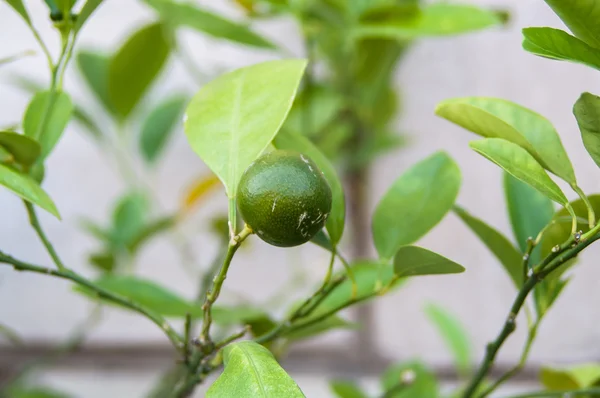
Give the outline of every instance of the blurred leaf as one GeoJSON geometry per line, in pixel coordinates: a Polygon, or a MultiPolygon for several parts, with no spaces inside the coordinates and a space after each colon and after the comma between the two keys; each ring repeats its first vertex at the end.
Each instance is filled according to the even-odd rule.
{"type": "Polygon", "coordinates": [[[14,345],[22,345],[23,341],[22,340],[16,331],[9,327],[3,324],[0,324],[0,336],[7,340],[9,342],[14,345]]]}
{"type": "Polygon", "coordinates": [[[317,86],[308,86],[301,92],[297,96],[282,129],[288,129],[295,133],[310,136],[317,135],[333,121],[337,118],[345,103],[344,98],[327,86],[321,85],[317,86]]]}
{"type": "Polygon", "coordinates": [[[215,323],[221,326],[228,327],[240,325],[246,325],[250,326],[252,335],[258,337],[268,332],[277,326],[276,322],[265,312],[257,308],[245,305],[238,306],[214,306],[212,313],[213,319],[215,323]]]}
{"type": "Polygon", "coordinates": [[[498,231],[481,220],[471,215],[460,207],[455,205],[454,211],[471,230],[473,231],[500,262],[514,283],[517,289],[521,288],[523,282],[522,255],[512,244],[507,238],[498,231]]]}
{"type": "Polygon", "coordinates": [[[358,153],[353,154],[349,160],[354,167],[359,169],[367,166],[372,162],[379,158],[386,152],[402,147],[406,142],[406,138],[393,132],[386,131],[371,135],[364,141],[366,141],[359,149],[358,153]]]}
{"type": "Polygon", "coordinates": [[[464,267],[438,254],[423,248],[415,246],[401,246],[394,257],[394,271],[397,276],[401,278],[415,276],[442,274],[451,274],[464,272],[464,267]]]}
{"type": "Polygon", "coordinates": [[[75,106],[72,114],[73,120],[77,122],[88,132],[96,139],[98,140],[102,138],[103,134],[102,130],[100,128],[87,112],[83,108],[75,106]]]}
{"type": "Polygon", "coordinates": [[[129,247],[140,234],[146,223],[148,212],[148,202],[146,197],[140,193],[133,192],[120,199],[113,213],[113,230],[112,235],[113,243],[120,247],[129,247]]]}
{"type": "Polygon", "coordinates": [[[96,98],[104,107],[108,111],[112,114],[116,111],[111,103],[109,95],[109,69],[111,61],[110,56],[88,50],[80,50],[76,57],[76,61],[78,68],[92,92],[95,94],[96,98]]]}
{"type": "Polygon", "coordinates": [[[0,59],[0,66],[19,60],[27,56],[31,56],[36,54],[35,51],[30,50],[28,51],[24,51],[7,57],[1,58],[0,59]]]}
{"type": "Polygon", "coordinates": [[[41,187],[32,178],[4,165],[0,164],[0,184],[7,188],[22,198],[42,208],[60,219],[60,215],[53,201],[41,187]]]}
{"type": "Polygon", "coordinates": [[[103,0],[87,0],[78,15],[76,20],[74,29],[76,33],[81,29],[89,17],[93,14],[97,7],[101,4],[103,0]]]}
{"type": "Polygon", "coordinates": [[[331,316],[313,325],[305,327],[297,331],[295,331],[281,335],[290,341],[294,341],[305,340],[328,332],[333,330],[342,329],[355,329],[358,325],[337,316],[331,316]]]}
{"type": "Polygon", "coordinates": [[[100,226],[93,221],[88,219],[82,219],[79,223],[80,227],[100,241],[109,243],[112,237],[111,235],[111,231],[105,229],[100,226]]]}
{"type": "Polygon", "coordinates": [[[0,131],[0,146],[9,151],[17,162],[27,167],[31,166],[38,158],[41,152],[40,144],[32,138],[14,132],[6,131],[0,131]]]}
{"type": "Polygon", "coordinates": [[[576,179],[570,160],[553,125],[544,117],[530,110],[512,102],[496,98],[474,97],[447,100],[439,104],[436,109],[436,114],[468,130],[485,138],[502,138],[527,150],[544,168],[570,183],[575,183],[576,179]]]}
{"type": "Polygon", "coordinates": [[[0,163],[10,163],[14,162],[14,156],[4,148],[5,147],[0,146],[0,163]]]}
{"type": "Polygon", "coordinates": [[[594,95],[590,93],[583,93],[574,106],[573,111],[578,123],[584,145],[594,162],[600,167],[600,97],[594,95]]]}
{"type": "Polygon", "coordinates": [[[183,96],[176,96],[162,102],[156,107],[151,112],[144,121],[142,126],[140,138],[140,146],[142,155],[148,163],[153,163],[160,154],[173,130],[180,120],[181,115],[187,102],[187,98],[183,96]]]}
{"type": "Polygon", "coordinates": [[[111,58],[109,66],[108,81],[108,97],[116,112],[122,119],[126,119],[142,98],[167,62],[171,49],[171,44],[165,35],[164,26],[158,23],[145,26],[134,33],[111,58]]]}
{"type": "Polygon", "coordinates": [[[89,256],[88,261],[97,268],[103,272],[108,272],[108,273],[112,272],[115,268],[116,264],[116,259],[113,253],[109,252],[102,252],[98,253],[94,253],[89,256]]]}
{"type": "Polygon", "coordinates": [[[327,235],[323,230],[320,230],[311,240],[311,242],[331,252],[335,249],[330,239],[327,235]]]}
{"type": "Polygon", "coordinates": [[[72,8],[76,1],[77,0],[54,0],[64,15],[69,15],[72,8]]]}
{"type": "Polygon", "coordinates": [[[189,211],[198,204],[202,202],[209,194],[219,187],[219,178],[213,173],[209,172],[209,174],[200,177],[193,182],[188,189],[184,197],[182,209],[185,212],[189,211]]]}
{"type": "Polygon", "coordinates": [[[10,398],[69,398],[72,396],[49,388],[43,387],[38,387],[18,386],[15,388],[10,388],[10,398]]]}
{"type": "Polygon", "coordinates": [[[398,178],[377,205],[373,218],[372,224],[373,238],[380,257],[386,259],[391,259],[401,246],[413,243],[423,236],[431,229],[440,222],[453,205],[459,191],[461,182],[460,170],[454,161],[444,152],[438,152],[413,166],[398,178]]]}
{"type": "Polygon", "coordinates": [[[382,387],[388,394],[385,398],[414,398],[439,397],[438,383],[432,371],[427,368],[424,364],[416,361],[395,365],[386,370],[382,377],[382,387]],[[412,382],[399,388],[403,384],[405,380],[412,380],[412,382]]]}
{"type": "Polygon", "coordinates": [[[460,374],[466,375],[471,370],[472,350],[471,343],[467,332],[458,319],[443,308],[434,304],[430,304],[425,307],[425,312],[429,319],[436,327],[442,338],[452,353],[454,357],[455,364],[460,374]]]}
{"type": "Polygon", "coordinates": [[[42,91],[35,94],[28,106],[23,119],[23,126],[24,134],[38,141],[41,146],[41,160],[46,158],[60,139],[68,123],[73,111],[73,105],[68,94],[61,92],[42,91]]]}
{"type": "Polygon", "coordinates": [[[558,0],[545,0],[546,2],[576,36],[596,48],[600,48],[600,28],[597,24],[600,19],[600,8],[597,0],[576,0],[572,1],[558,0]]]}
{"type": "Polygon", "coordinates": [[[271,49],[275,49],[277,47],[266,39],[254,32],[244,25],[234,22],[219,15],[203,10],[191,3],[187,3],[183,2],[179,3],[169,0],[146,0],[146,2],[157,11],[162,19],[176,26],[185,26],[191,28],[219,39],[223,39],[249,46],[271,49]]]}
{"type": "Polygon", "coordinates": [[[155,220],[143,226],[132,240],[128,246],[128,249],[132,252],[136,252],[144,244],[149,240],[157,235],[170,229],[175,226],[176,222],[175,217],[164,217],[155,220]]]}
{"type": "Polygon", "coordinates": [[[329,382],[330,388],[336,397],[343,398],[369,398],[356,383],[351,381],[339,380],[334,380],[329,382]]]}
{"type": "Polygon", "coordinates": [[[273,398],[277,397],[296,398],[301,398],[305,397],[299,387],[281,367],[268,349],[252,341],[242,341],[227,345],[224,350],[224,371],[210,387],[206,394],[206,398],[229,398],[233,397],[240,398],[273,398]]]}
{"type": "Polygon", "coordinates": [[[22,0],[4,0],[7,4],[15,10],[25,21],[28,25],[31,25],[31,21],[27,11],[24,5],[22,0]]]}
{"type": "Polygon", "coordinates": [[[600,385],[600,364],[592,363],[586,363],[573,366],[560,368],[546,367],[542,367],[540,374],[540,381],[549,391],[564,390],[575,390],[600,385]]]}
{"type": "Polygon", "coordinates": [[[326,228],[332,243],[335,247],[339,242],[343,234],[345,221],[345,200],[343,187],[334,167],[329,161],[312,143],[309,139],[301,135],[293,133],[289,131],[280,131],[275,138],[274,143],[277,149],[291,150],[299,152],[306,155],[316,163],[326,179],[332,191],[332,204],[331,211],[326,222],[326,228]]]}
{"type": "Polygon", "coordinates": [[[590,46],[584,42],[559,29],[544,27],[537,28],[532,27],[523,29],[524,40],[522,45],[525,50],[533,54],[543,57],[556,60],[572,62],[585,65],[595,69],[600,69],[600,50],[590,46]]]}
{"type": "Polygon", "coordinates": [[[530,153],[521,147],[513,143],[503,139],[497,138],[488,138],[472,142],[468,145],[477,152],[502,168],[511,175],[528,184],[549,198],[564,206],[568,201],[565,195],[555,182],[548,176],[543,168],[530,153]]]}

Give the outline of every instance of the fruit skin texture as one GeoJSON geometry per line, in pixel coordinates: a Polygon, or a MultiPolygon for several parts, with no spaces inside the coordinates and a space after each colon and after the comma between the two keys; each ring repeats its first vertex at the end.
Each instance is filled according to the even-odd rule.
{"type": "Polygon", "coordinates": [[[248,226],[265,242],[278,247],[290,247],[300,245],[310,240],[324,225],[331,210],[332,196],[331,189],[325,178],[314,162],[305,155],[290,151],[277,150],[263,155],[248,167],[241,178],[238,190],[238,204],[241,215],[248,226]]]}

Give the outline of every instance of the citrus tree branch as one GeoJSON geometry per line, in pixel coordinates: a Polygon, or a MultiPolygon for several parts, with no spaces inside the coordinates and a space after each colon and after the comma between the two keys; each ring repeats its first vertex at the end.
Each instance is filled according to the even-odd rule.
{"type": "Polygon", "coordinates": [[[66,267],[65,267],[53,246],[44,232],[42,228],[38,218],[33,204],[29,202],[24,200],[25,207],[26,207],[30,223],[33,228],[36,232],[53,261],[57,267],[59,271],[66,271],[66,267]]]}

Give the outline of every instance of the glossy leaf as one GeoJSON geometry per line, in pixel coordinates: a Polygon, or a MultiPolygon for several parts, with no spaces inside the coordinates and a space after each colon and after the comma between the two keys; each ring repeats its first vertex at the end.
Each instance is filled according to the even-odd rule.
{"type": "Polygon", "coordinates": [[[244,341],[231,344],[225,347],[223,356],[224,360],[224,371],[211,386],[206,393],[206,398],[278,398],[282,397],[291,398],[301,398],[305,397],[301,390],[289,375],[281,367],[268,349],[252,341],[244,341]]]}
{"type": "Polygon", "coordinates": [[[396,180],[377,206],[373,217],[372,228],[374,242],[380,257],[384,259],[391,259],[400,247],[415,242],[441,221],[454,204],[460,188],[461,180],[460,170],[454,161],[444,152],[438,152],[413,166],[396,180]]]}
{"type": "Polygon", "coordinates": [[[453,355],[455,364],[460,374],[466,374],[471,369],[472,351],[471,342],[465,329],[458,319],[443,308],[437,305],[429,304],[425,309],[425,313],[429,319],[436,327],[439,333],[453,355]]]}
{"type": "Polygon", "coordinates": [[[289,341],[294,341],[305,340],[328,332],[333,330],[346,329],[355,329],[357,325],[338,316],[331,316],[313,325],[305,327],[297,331],[282,334],[282,337],[284,337],[289,341]]]}
{"type": "Polygon", "coordinates": [[[195,180],[188,189],[183,200],[182,211],[189,211],[197,205],[206,199],[207,196],[219,187],[219,179],[214,173],[209,173],[208,175],[204,175],[195,180]]]}
{"type": "Polygon", "coordinates": [[[392,366],[383,373],[382,380],[382,386],[384,390],[388,395],[384,396],[391,398],[412,398],[439,397],[439,392],[438,383],[435,376],[431,370],[425,365],[420,362],[409,362],[392,366]],[[410,384],[400,389],[397,388],[403,379],[414,379],[410,384]]]}
{"type": "Polygon", "coordinates": [[[73,111],[73,105],[69,96],[63,92],[54,93],[47,91],[36,93],[29,104],[24,116],[23,123],[24,134],[39,142],[41,149],[41,160],[45,159],[51,152],[60,139],[68,123],[73,111]]]}
{"type": "Polygon", "coordinates": [[[27,136],[8,131],[0,131],[0,146],[7,150],[14,158],[17,162],[25,166],[31,166],[38,158],[41,152],[41,148],[38,142],[27,136]]]}
{"type": "Polygon", "coordinates": [[[369,398],[366,394],[355,382],[343,380],[335,380],[329,382],[330,388],[337,398],[369,398]]]}
{"type": "Polygon", "coordinates": [[[160,103],[157,107],[152,110],[143,123],[140,138],[140,144],[141,152],[147,162],[151,163],[155,161],[160,154],[183,113],[187,101],[187,97],[177,96],[160,103]]]}
{"type": "Polygon", "coordinates": [[[108,111],[113,113],[114,109],[109,98],[109,69],[111,60],[109,56],[88,50],[82,50],[77,54],[76,59],[77,66],[89,87],[95,95],[97,99],[104,107],[108,111]]]}
{"type": "Polygon", "coordinates": [[[0,164],[0,185],[4,186],[22,198],[42,208],[60,219],[59,213],[53,201],[41,187],[30,177],[22,174],[11,168],[4,165],[0,164]]]}
{"type": "Polygon", "coordinates": [[[219,15],[206,11],[191,3],[181,2],[176,2],[169,0],[146,0],[147,3],[158,11],[162,19],[176,26],[182,26],[191,28],[219,39],[223,39],[249,46],[271,49],[276,49],[275,45],[269,41],[242,24],[234,22],[219,15]]]}
{"type": "Polygon", "coordinates": [[[123,45],[110,60],[108,79],[108,97],[116,112],[123,119],[127,118],[142,98],[167,62],[171,48],[171,44],[165,34],[164,27],[158,23],[146,26],[135,32],[123,45]]]}
{"type": "Polygon", "coordinates": [[[529,152],[517,145],[503,139],[497,138],[489,138],[469,143],[470,147],[480,154],[499,166],[516,178],[528,184],[552,200],[564,206],[568,201],[564,194],[558,186],[546,173],[542,167],[529,152]]]}
{"type": "Polygon", "coordinates": [[[536,55],[556,60],[578,63],[591,67],[595,69],[600,69],[600,50],[589,45],[583,41],[559,29],[543,27],[538,28],[523,28],[524,41],[523,42],[523,48],[527,51],[536,55]]]}
{"type": "Polygon", "coordinates": [[[549,391],[558,390],[573,390],[591,387],[600,385],[600,364],[592,363],[586,363],[573,366],[561,368],[543,367],[540,373],[540,381],[549,391]]]}
{"type": "Polygon", "coordinates": [[[522,263],[522,255],[503,234],[498,231],[481,220],[471,215],[459,206],[455,206],[454,211],[461,219],[479,238],[500,262],[518,290],[522,285],[523,278],[522,263]]]}
{"type": "Polygon", "coordinates": [[[404,40],[410,40],[422,37],[448,36],[460,34],[483,29],[501,24],[500,18],[493,11],[474,6],[444,3],[435,3],[423,7],[420,13],[416,13],[413,18],[401,18],[367,23],[363,23],[354,33],[357,38],[384,38],[404,40]]]}
{"type": "Polygon", "coordinates": [[[394,271],[397,276],[401,278],[405,277],[440,274],[451,274],[464,272],[464,267],[438,254],[423,248],[415,246],[403,246],[397,252],[394,258],[394,271]]]}
{"type": "Polygon", "coordinates": [[[574,106],[573,111],[578,123],[584,145],[586,149],[596,164],[600,167],[600,97],[597,96],[590,93],[583,93],[574,106]]]}
{"type": "Polygon", "coordinates": [[[148,214],[148,203],[147,198],[140,193],[134,192],[123,197],[118,203],[113,214],[113,243],[121,247],[127,247],[131,245],[136,237],[140,234],[146,222],[148,214]]]}
{"type": "Polygon", "coordinates": [[[31,20],[22,0],[3,0],[11,7],[25,20],[28,25],[31,25],[31,20]]]}
{"type": "Polygon", "coordinates": [[[94,13],[97,8],[104,0],[87,0],[78,15],[75,24],[75,32],[78,32],[83,26],[89,17],[94,13]]]}
{"type": "Polygon", "coordinates": [[[577,37],[594,47],[600,48],[600,28],[597,24],[600,19],[600,3],[596,0],[572,0],[568,1],[562,0],[545,0],[547,3],[577,37]]]}
{"type": "Polygon", "coordinates": [[[238,182],[246,168],[267,148],[281,126],[290,108],[306,64],[305,60],[282,60],[267,62],[239,69],[221,76],[207,84],[196,94],[187,108],[184,127],[189,143],[192,148],[225,185],[229,198],[235,198],[238,182]]]}
{"type": "Polygon", "coordinates": [[[332,192],[332,208],[326,223],[326,228],[330,238],[334,246],[338,244],[343,234],[345,219],[345,200],[343,187],[334,167],[329,161],[312,143],[309,139],[301,135],[293,133],[289,131],[282,131],[275,137],[274,144],[277,149],[293,150],[304,154],[314,161],[322,172],[328,183],[332,192]]]}
{"type": "Polygon", "coordinates": [[[436,109],[436,114],[468,130],[485,138],[501,138],[511,142],[525,149],[545,168],[571,184],[576,180],[570,160],[553,125],[546,119],[540,115],[530,110],[512,102],[496,98],[474,97],[447,100],[439,104],[436,109]]]}

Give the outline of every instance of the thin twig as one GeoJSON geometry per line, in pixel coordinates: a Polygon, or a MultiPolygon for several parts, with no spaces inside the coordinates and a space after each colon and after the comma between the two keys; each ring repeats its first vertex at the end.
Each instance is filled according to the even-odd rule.
{"type": "Polygon", "coordinates": [[[35,210],[34,205],[29,202],[24,200],[23,203],[25,204],[31,226],[33,227],[53,261],[57,267],[61,271],[65,271],[67,270],[53,246],[44,232],[42,228],[38,218],[35,210]]]}

